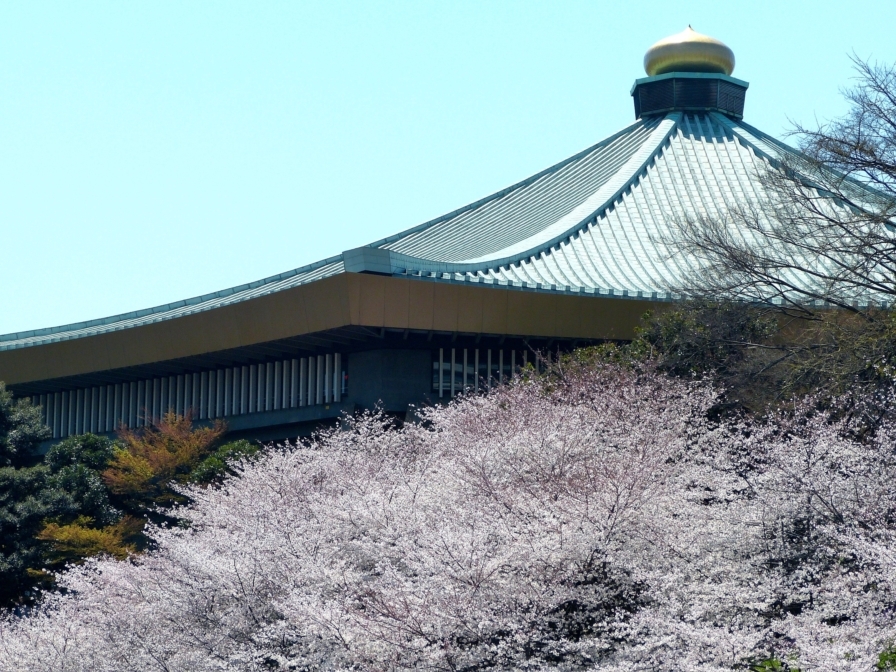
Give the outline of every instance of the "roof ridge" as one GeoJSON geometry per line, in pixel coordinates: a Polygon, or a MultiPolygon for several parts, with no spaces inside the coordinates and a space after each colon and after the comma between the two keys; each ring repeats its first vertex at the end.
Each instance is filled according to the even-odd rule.
{"type": "MultiPolygon", "coordinates": [[[[814,161],[800,150],[785,143],[742,121],[733,122],[723,115],[718,115],[724,119],[730,129],[738,138],[749,146],[758,154],[770,162],[774,167],[779,167],[785,154],[810,164],[814,161]],[[762,148],[760,143],[767,143],[782,152],[782,156],[775,156],[762,148]]],[[[832,178],[848,185],[857,192],[848,197],[846,193],[834,193],[828,188],[817,182],[818,177],[813,177],[809,172],[797,171],[803,183],[821,192],[825,192],[832,196],[846,199],[857,207],[864,210],[868,208],[868,202],[858,197],[864,194],[869,194],[889,202],[893,202],[893,196],[877,188],[873,185],[866,184],[849,175],[845,175],[831,168],[824,166],[817,168],[820,172],[828,174],[826,179],[832,178]]]]}
{"type": "Polygon", "coordinates": [[[0,334],[0,349],[6,349],[1,345],[6,342],[41,336],[70,332],[97,326],[101,326],[132,319],[165,312],[186,306],[198,304],[217,298],[222,298],[227,296],[299,275],[342,260],[342,253],[307,265],[258,280],[233,287],[153,307],[86,321],[72,323],[58,326],[4,334],[0,334]]]}
{"type": "Polygon", "coordinates": [[[640,125],[648,125],[644,119],[637,119],[615,133],[584,149],[571,156],[544,169],[535,174],[493,193],[440,216],[422,223],[398,233],[368,244],[361,247],[377,248],[400,240],[412,234],[417,233],[495,200],[502,198],[515,191],[530,185],[545,176],[558,171],[577,160],[602,147],[610,144],[640,125]]]}
{"type": "Polygon", "coordinates": [[[776,156],[761,146],[764,142],[783,152],[798,155],[802,154],[798,150],[755,128],[741,121],[735,122],[724,115],[714,111],[709,113],[715,120],[745,143],[758,154],[769,161],[780,161],[780,156],[776,156]]]}
{"type": "MultiPolygon", "coordinates": [[[[383,272],[385,263],[389,265],[393,272],[415,271],[445,273],[462,273],[482,271],[509,265],[549,249],[561,241],[570,237],[605,210],[634,182],[665,144],[681,120],[681,112],[671,112],[663,117],[654,128],[639,150],[635,152],[608,182],[603,185],[586,201],[552,225],[537,233],[494,254],[459,262],[442,262],[395,252],[391,250],[377,250],[376,257],[377,272],[383,272]]],[[[367,255],[373,262],[373,256],[364,254],[364,247],[342,253],[358,259],[356,263],[364,265],[367,255]]]]}

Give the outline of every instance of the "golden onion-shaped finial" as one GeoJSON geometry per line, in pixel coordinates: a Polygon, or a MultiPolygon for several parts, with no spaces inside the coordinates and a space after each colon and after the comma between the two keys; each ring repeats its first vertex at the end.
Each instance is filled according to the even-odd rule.
{"type": "Polygon", "coordinates": [[[671,72],[696,72],[719,73],[729,75],[734,71],[735,59],[732,50],[723,43],[705,35],[698,33],[689,26],[680,33],[664,38],[653,45],[645,54],[644,63],[645,70],[649,76],[653,76],[671,72]]]}

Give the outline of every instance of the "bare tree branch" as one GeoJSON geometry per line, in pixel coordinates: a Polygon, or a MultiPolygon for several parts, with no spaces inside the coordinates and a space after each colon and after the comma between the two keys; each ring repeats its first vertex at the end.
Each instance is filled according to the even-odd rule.
{"type": "Polygon", "coordinates": [[[845,117],[811,129],[797,125],[793,133],[799,138],[800,153],[782,148],[780,156],[755,175],[763,196],[734,205],[719,216],[701,214],[679,217],[663,242],[671,255],[686,254],[697,263],[671,291],[690,297],[746,301],[775,307],[779,311],[806,318],[816,317],[820,309],[839,308],[871,320],[876,318],[872,307],[889,307],[896,299],[896,87],[896,67],[872,64],[853,56],[858,84],[844,92],[853,107],[845,117]]]}

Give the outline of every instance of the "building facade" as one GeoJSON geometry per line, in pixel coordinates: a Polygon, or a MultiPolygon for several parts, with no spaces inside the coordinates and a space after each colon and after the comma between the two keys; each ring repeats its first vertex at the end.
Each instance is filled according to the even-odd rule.
{"type": "Polygon", "coordinates": [[[0,336],[0,376],[14,392],[39,404],[55,439],[84,432],[110,433],[120,424],[138,428],[170,409],[205,420],[224,418],[233,434],[269,441],[303,434],[346,413],[377,406],[402,415],[412,406],[443,401],[467,390],[503,383],[536,355],[602,341],[630,339],[642,313],[674,298],[669,292],[692,260],[669,256],[661,242],[672,218],[688,214],[722,213],[727,206],[762,196],[757,176],[788,148],[742,121],[747,83],[731,77],[735,57],[725,45],[689,30],[655,44],[644,59],[648,77],[636,81],[632,91],[636,120],[608,138],[508,188],[419,226],[302,268],[204,296],[123,315],[53,328],[0,336]]]}

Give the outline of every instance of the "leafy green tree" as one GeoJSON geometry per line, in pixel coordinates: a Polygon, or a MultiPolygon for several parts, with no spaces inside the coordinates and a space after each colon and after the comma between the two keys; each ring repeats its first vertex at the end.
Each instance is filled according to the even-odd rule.
{"type": "Polygon", "coordinates": [[[48,480],[48,486],[64,494],[70,501],[70,509],[77,512],[78,517],[88,516],[100,525],[110,524],[120,519],[120,514],[110,503],[108,491],[102,481],[100,474],[112,458],[115,442],[108,438],[89,434],[67,438],[51,448],[45,457],[44,462],[51,474],[48,480]]]}
{"type": "Polygon", "coordinates": [[[36,539],[36,535],[47,517],[59,514],[65,507],[65,501],[56,490],[46,487],[50,471],[44,466],[23,468],[0,467],[0,604],[7,605],[18,600],[30,598],[32,589],[47,578],[38,568],[42,565],[43,543],[36,539]]]}
{"type": "Polygon", "coordinates": [[[720,374],[726,377],[748,374],[744,366],[752,350],[766,350],[768,342],[778,332],[778,321],[766,312],[746,304],[725,302],[692,301],[658,313],[645,315],[644,323],[632,347],[632,351],[658,359],[661,369],[677,376],[704,375],[708,373],[720,374]]]}
{"type": "Polygon", "coordinates": [[[112,459],[115,447],[115,442],[108,438],[91,434],[84,434],[64,439],[50,448],[44,459],[44,463],[55,472],[59,472],[67,467],[82,466],[97,471],[102,471],[112,459]]]}
{"type": "Polygon", "coordinates": [[[51,435],[42,424],[39,410],[26,401],[16,401],[0,382],[0,606],[33,601],[39,589],[53,586],[53,572],[101,553],[121,559],[146,548],[147,542],[143,530],[147,517],[169,520],[158,508],[185,501],[171,483],[211,483],[232,472],[229,464],[257,453],[260,447],[242,439],[216,448],[225,429],[224,423],[194,429],[191,418],[168,414],[159,424],[137,432],[122,430],[117,440],[90,434],[69,437],[52,446],[41,461],[37,453],[40,443],[51,435]]]}
{"type": "Polygon", "coordinates": [[[761,411],[787,393],[781,365],[782,338],[785,332],[778,314],[744,303],[701,300],[684,301],[644,315],[634,340],[628,343],[609,343],[574,351],[567,358],[580,364],[599,365],[604,362],[625,366],[645,366],[681,378],[711,378],[724,391],[723,400],[714,408],[714,412],[733,407],[761,411]]]}
{"type": "Polygon", "coordinates": [[[646,316],[633,343],[608,349],[610,360],[627,357],[634,361],[651,361],[661,370],[677,377],[712,377],[724,391],[729,403],[760,413],[802,395],[810,394],[827,401],[846,396],[864,399],[862,412],[873,426],[880,409],[871,402],[875,399],[885,400],[896,381],[896,314],[892,310],[867,309],[870,320],[842,310],[828,310],[811,319],[784,315],[779,311],[745,303],[699,300],[683,302],[646,316]]]}
{"type": "Polygon", "coordinates": [[[801,672],[800,669],[789,666],[788,664],[780,660],[774,658],[770,658],[751,665],[750,672],[801,672]]]}
{"type": "Polygon", "coordinates": [[[225,476],[234,474],[232,464],[246,458],[254,456],[261,450],[261,446],[244,439],[240,439],[223,445],[202,461],[188,476],[188,480],[193,483],[210,483],[220,480],[225,476]]]}
{"type": "Polygon", "coordinates": [[[134,529],[134,524],[113,507],[99,471],[106,467],[113,454],[114,442],[107,438],[91,435],[69,437],[50,449],[41,463],[34,464],[40,441],[49,437],[49,430],[41,425],[39,411],[26,401],[14,401],[8,391],[0,386],[0,450],[7,466],[0,467],[0,605],[33,600],[35,589],[52,585],[52,571],[101,551],[120,557],[127,544],[124,536],[134,529]],[[79,536],[95,539],[90,544],[78,540],[79,536]],[[113,544],[117,534],[122,537],[117,545],[113,544]]]}
{"type": "Polygon", "coordinates": [[[170,521],[169,517],[158,509],[185,500],[173,487],[173,483],[207,483],[218,480],[231,471],[228,465],[238,459],[255,454],[260,448],[244,440],[226,444],[211,452],[224,431],[223,422],[210,427],[193,428],[192,418],[169,413],[158,424],[136,432],[128,430],[120,432],[118,442],[91,435],[72,437],[54,446],[47,454],[44,462],[53,472],[48,482],[73,500],[68,514],[48,517],[36,538],[48,544],[44,557],[47,568],[57,569],[62,565],[100,554],[109,555],[120,559],[146,548],[148,541],[143,531],[147,518],[170,521]]]}
{"type": "Polygon", "coordinates": [[[138,551],[138,545],[145,522],[132,516],[125,516],[116,522],[102,527],[97,527],[94,519],[87,516],[80,516],[68,524],[47,521],[36,537],[40,540],[49,542],[51,548],[45,554],[45,558],[54,568],[74,562],[79,562],[86,558],[98,555],[108,555],[120,560],[138,551]]]}
{"type": "Polygon", "coordinates": [[[52,515],[47,516],[35,537],[44,544],[43,560],[45,569],[56,570],[67,564],[100,554],[123,558],[137,550],[144,522],[138,518],[128,515],[123,516],[110,502],[109,492],[102,480],[101,473],[113,458],[116,445],[111,439],[90,434],[67,438],[51,448],[43,460],[50,472],[46,485],[48,490],[53,490],[65,505],[52,515]]]}
{"type": "Polygon", "coordinates": [[[879,654],[878,662],[874,665],[877,670],[896,670],[896,645],[892,645],[879,654]]]}
{"type": "Polygon", "coordinates": [[[30,592],[37,580],[28,570],[40,564],[42,544],[33,537],[45,518],[64,508],[66,502],[56,490],[46,488],[50,472],[46,466],[30,466],[41,441],[50,436],[49,430],[41,424],[40,411],[25,400],[15,400],[11,392],[0,381],[0,604],[7,604],[30,592]]]}
{"type": "Polygon", "coordinates": [[[42,441],[51,437],[51,432],[41,421],[40,409],[31,405],[30,401],[25,399],[15,400],[3,382],[0,382],[0,466],[24,466],[32,459],[42,441]]]}
{"type": "MultiPolygon", "coordinates": [[[[111,459],[114,442],[107,438],[87,434],[68,438],[51,448],[42,462],[31,466],[7,466],[0,468],[0,604],[32,599],[36,588],[52,585],[52,571],[97,552],[106,552],[121,556],[121,552],[113,553],[109,542],[99,550],[87,553],[87,547],[73,542],[73,535],[83,528],[85,536],[95,536],[104,528],[131,529],[110,502],[108,492],[98,473],[111,459]]],[[[14,409],[6,418],[18,449],[14,454],[20,463],[33,461],[38,439],[46,434],[38,425],[40,416],[24,403],[0,403],[0,408],[14,409]]]]}

